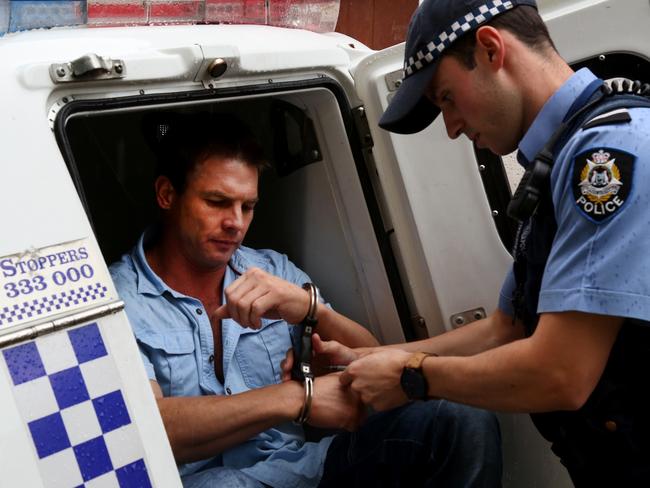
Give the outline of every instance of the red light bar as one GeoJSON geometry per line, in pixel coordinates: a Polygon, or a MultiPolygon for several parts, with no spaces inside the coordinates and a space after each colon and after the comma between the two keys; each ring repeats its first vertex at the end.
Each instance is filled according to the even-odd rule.
{"type": "Polygon", "coordinates": [[[271,25],[286,27],[303,28],[319,32],[333,31],[335,27],[338,15],[340,0],[87,0],[88,25],[101,25],[150,24],[181,23],[229,23],[271,25]]]}
{"type": "Polygon", "coordinates": [[[149,5],[149,14],[148,18],[150,23],[181,22],[194,23],[204,21],[203,8],[203,2],[192,0],[153,0],[149,5]]]}

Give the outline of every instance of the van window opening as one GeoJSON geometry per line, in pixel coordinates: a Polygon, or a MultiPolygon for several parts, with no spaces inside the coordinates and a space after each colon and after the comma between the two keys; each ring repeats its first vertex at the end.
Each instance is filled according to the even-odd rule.
{"type": "Polygon", "coordinates": [[[144,228],[154,220],[157,212],[152,187],[155,171],[154,156],[142,133],[142,121],[146,114],[154,112],[187,113],[208,112],[235,115],[252,129],[274,167],[262,175],[259,193],[262,199],[243,245],[259,248],[271,248],[287,254],[300,266],[306,269],[340,311],[365,324],[373,323],[371,308],[358,295],[364,289],[358,256],[364,252],[364,239],[372,238],[380,253],[380,261],[369,266],[379,266],[388,279],[390,297],[394,305],[406,337],[413,338],[408,307],[387,233],[384,227],[361,153],[347,101],[335,84],[321,80],[294,86],[293,91],[278,93],[288,88],[276,83],[271,93],[253,89],[252,97],[243,95],[240,88],[217,99],[212,90],[210,94],[156,95],[105,100],[71,102],[59,113],[55,126],[57,137],[107,263],[115,261],[134,244],[144,228]],[[359,195],[338,195],[332,165],[344,165],[359,180],[359,195]],[[343,205],[349,207],[364,207],[371,225],[369,234],[353,221],[342,210],[341,199],[358,198],[357,204],[343,205]],[[338,154],[341,134],[345,137],[351,154],[338,154]]]}

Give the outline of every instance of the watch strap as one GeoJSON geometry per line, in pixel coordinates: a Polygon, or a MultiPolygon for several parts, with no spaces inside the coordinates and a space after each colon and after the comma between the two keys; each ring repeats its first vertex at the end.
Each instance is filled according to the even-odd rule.
{"type": "Polygon", "coordinates": [[[423,352],[416,352],[411,356],[407,362],[404,367],[407,368],[419,370],[422,368],[422,364],[424,360],[428,357],[433,356],[438,356],[435,354],[423,352]]]}

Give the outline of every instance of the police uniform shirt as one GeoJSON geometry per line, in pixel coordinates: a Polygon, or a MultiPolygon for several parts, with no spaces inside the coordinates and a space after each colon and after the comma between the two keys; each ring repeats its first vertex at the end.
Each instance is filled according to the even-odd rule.
{"type": "MultiPolygon", "coordinates": [[[[646,187],[650,175],[650,108],[630,108],[628,112],[632,121],[601,125],[577,131],[557,154],[551,177],[552,199],[558,228],[544,272],[537,313],[551,312],[578,311],[650,321],[650,189],[646,187]]],[[[596,78],[588,69],[582,69],[573,75],[545,104],[521,142],[519,147],[521,163],[531,162],[567,114],[572,104],[596,78]]],[[[499,308],[508,314],[513,315],[512,297],[516,285],[512,269],[506,278],[500,294],[499,308]]]]}

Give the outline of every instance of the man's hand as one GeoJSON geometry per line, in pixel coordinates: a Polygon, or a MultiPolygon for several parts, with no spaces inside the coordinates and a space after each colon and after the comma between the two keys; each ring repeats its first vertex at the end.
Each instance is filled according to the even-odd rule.
{"type": "Polygon", "coordinates": [[[365,407],[360,401],[358,395],[339,381],[340,373],[318,377],[314,381],[314,394],[312,402],[311,412],[308,422],[312,426],[324,428],[344,429],[350,431],[356,430],[365,417],[365,407]]]}
{"type": "Polygon", "coordinates": [[[412,353],[396,349],[388,349],[368,354],[350,364],[340,377],[341,384],[349,387],[360,396],[361,400],[378,411],[388,410],[408,402],[408,399],[401,387],[400,380],[404,365],[406,364],[412,353]]]}
{"type": "Polygon", "coordinates": [[[309,308],[309,295],[307,291],[287,281],[272,275],[258,268],[250,268],[241,276],[225,289],[226,303],[222,305],[212,314],[212,318],[219,320],[230,317],[244,327],[257,328],[261,327],[261,318],[282,319],[291,324],[298,324],[306,315],[309,308]]]}
{"type": "Polygon", "coordinates": [[[281,361],[280,365],[281,369],[281,382],[292,381],[292,370],[294,362],[294,353],[293,348],[289,348],[286,353],[285,358],[281,361]]]}
{"type": "MultiPolygon", "coordinates": [[[[365,409],[358,396],[347,387],[342,386],[338,378],[341,374],[330,374],[314,379],[314,392],[310,417],[308,423],[316,427],[355,430],[365,416],[365,409]]],[[[281,363],[282,375],[282,382],[292,381],[291,372],[294,361],[293,349],[288,349],[285,358],[281,363]]]]}

